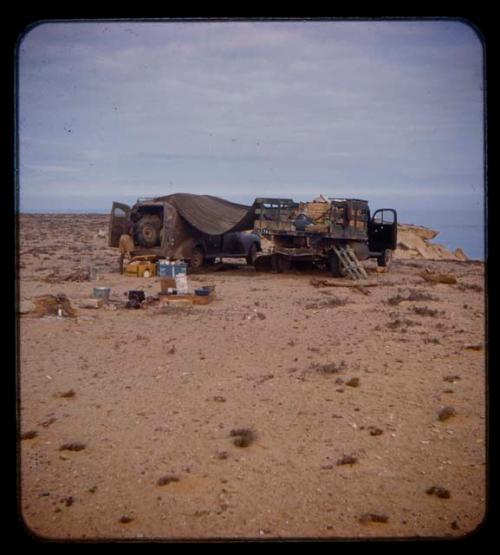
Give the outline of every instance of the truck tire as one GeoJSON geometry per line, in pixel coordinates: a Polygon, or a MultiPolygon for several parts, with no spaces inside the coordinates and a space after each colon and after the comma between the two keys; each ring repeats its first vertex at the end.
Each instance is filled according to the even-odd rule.
{"type": "Polygon", "coordinates": [[[249,265],[255,265],[255,261],[257,256],[257,248],[255,243],[252,243],[249,250],[248,254],[246,258],[246,263],[249,265]]]}
{"type": "Polygon", "coordinates": [[[203,266],[204,262],[204,252],[202,248],[198,246],[198,247],[193,248],[190,259],[190,266],[195,269],[200,268],[203,266]]]}
{"type": "Polygon", "coordinates": [[[381,267],[389,267],[392,261],[392,255],[393,253],[391,249],[386,249],[381,256],[377,257],[377,265],[381,267]]]}
{"type": "Polygon", "coordinates": [[[137,237],[140,244],[146,247],[152,247],[157,245],[160,237],[161,221],[159,217],[154,215],[146,215],[141,218],[137,224],[137,237]]]}
{"type": "Polygon", "coordinates": [[[286,256],[279,254],[272,254],[272,264],[273,272],[278,273],[282,273],[288,271],[291,267],[291,260],[286,256]]]}
{"type": "Polygon", "coordinates": [[[256,272],[268,272],[272,270],[272,256],[274,256],[269,254],[265,254],[257,257],[255,261],[254,267],[256,272]]]}
{"type": "Polygon", "coordinates": [[[330,270],[333,277],[346,277],[347,272],[341,262],[337,255],[333,252],[331,253],[329,261],[330,265],[330,270]]]}

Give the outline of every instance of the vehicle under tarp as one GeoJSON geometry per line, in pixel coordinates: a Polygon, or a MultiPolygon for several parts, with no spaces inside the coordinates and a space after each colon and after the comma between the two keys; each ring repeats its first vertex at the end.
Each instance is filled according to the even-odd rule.
{"type": "Polygon", "coordinates": [[[155,198],[154,201],[162,201],[167,202],[175,207],[182,217],[198,230],[209,235],[217,235],[229,232],[248,230],[253,228],[255,213],[255,205],[249,206],[231,202],[221,198],[209,195],[201,195],[185,193],[176,193],[169,195],[155,198]]]}

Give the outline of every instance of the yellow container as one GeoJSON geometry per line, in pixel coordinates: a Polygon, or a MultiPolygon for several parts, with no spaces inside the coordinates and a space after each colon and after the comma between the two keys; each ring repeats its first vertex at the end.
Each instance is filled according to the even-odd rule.
{"type": "Polygon", "coordinates": [[[156,276],[156,263],[150,262],[132,262],[127,265],[125,272],[127,276],[140,277],[151,277],[156,276]]]}
{"type": "Polygon", "coordinates": [[[138,272],[139,277],[152,277],[156,276],[156,270],[157,266],[156,263],[150,262],[139,262],[138,267],[139,265],[138,272]]]}
{"type": "Polygon", "coordinates": [[[136,262],[132,262],[134,263],[130,263],[126,266],[125,273],[128,276],[132,276],[137,277],[138,275],[138,263],[136,262]]]}

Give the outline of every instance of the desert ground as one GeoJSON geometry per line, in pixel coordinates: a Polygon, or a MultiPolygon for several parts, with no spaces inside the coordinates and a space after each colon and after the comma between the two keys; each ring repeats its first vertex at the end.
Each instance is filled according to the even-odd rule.
{"type": "Polygon", "coordinates": [[[159,278],[124,277],[117,272],[118,251],[107,246],[107,215],[21,215],[19,228],[18,411],[19,437],[19,513],[27,529],[38,537],[62,540],[132,539],[136,540],[340,538],[460,537],[479,528],[486,511],[486,370],[484,265],[473,261],[395,260],[387,273],[377,273],[374,260],[363,263],[370,277],[358,288],[347,278],[344,286],[321,270],[292,270],[283,274],[259,273],[240,260],[189,277],[190,288],[215,284],[216,301],[204,306],[162,306],[153,302],[137,310],[124,308],[127,290],[142,289],[150,297],[160,292],[159,278]],[[72,316],[32,312],[37,296],[65,294],[76,314],[72,316]],[[110,303],[98,309],[80,307],[98,285],[111,287],[110,303]],[[456,276],[456,283],[434,283],[423,280],[424,269],[456,276]],[[91,262],[97,272],[96,280],[70,280],[91,262]]]}

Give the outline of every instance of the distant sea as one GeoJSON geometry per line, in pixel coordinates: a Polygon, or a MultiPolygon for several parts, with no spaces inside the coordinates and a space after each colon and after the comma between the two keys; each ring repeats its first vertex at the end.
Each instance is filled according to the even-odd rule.
{"type": "MultiPolygon", "coordinates": [[[[487,229],[484,222],[482,213],[478,211],[459,210],[441,211],[434,209],[406,209],[398,208],[398,219],[399,223],[412,224],[427,227],[439,232],[438,236],[431,242],[441,244],[453,252],[457,248],[461,248],[470,259],[485,260],[485,236],[487,229]]],[[[42,210],[25,210],[24,213],[73,213],[104,214],[109,213],[111,209],[82,209],[78,210],[72,209],[42,210]]],[[[245,199],[233,200],[237,202],[251,204],[253,200],[245,199]]]]}

